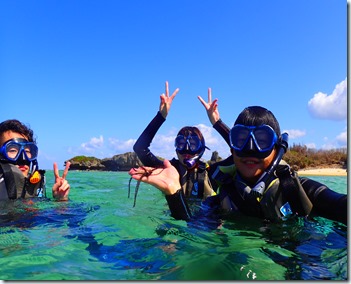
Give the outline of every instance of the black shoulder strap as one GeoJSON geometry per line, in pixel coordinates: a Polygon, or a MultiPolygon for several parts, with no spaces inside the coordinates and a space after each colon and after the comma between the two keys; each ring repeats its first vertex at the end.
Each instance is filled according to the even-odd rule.
{"type": "MultiPolygon", "coordinates": [[[[197,196],[202,198],[204,194],[205,187],[204,182],[205,184],[205,177],[207,173],[206,169],[206,165],[204,162],[200,161],[199,160],[199,164],[198,169],[196,175],[198,188],[197,189],[197,196]]],[[[183,165],[182,167],[180,161],[174,158],[169,162],[177,169],[177,170],[180,176],[180,180],[182,188],[186,182],[190,187],[191,191],[194,185],[195,184],[193,179],[189,181],[190,180],[185,180],[188,173],[188,171],[186,171],[183,165]]]]}
{"type": "Polygon", "coordinates": [[[204,195],[204,189],[205,185],[204,185],[206,173],[206,164],[203,162],[199,161],[198,172],[197,178],[198,182],[198,196],[202,198],[204,195]]]}
{"type": "Polygon", "coordinates": [[[17,191],[15,179],[14,175],[11,169],[11,166],[7,163],[0,163],[0,173],[2,172],[3,174],[6,187],[9,199],[16,199],[17,197],[17,191]]]}
{"type": "Polygon", "coordinates": [[[279,165],[276,170],[276,174],[280,181],[282,196],[284,202],[289,202],[292,210],[294,212],[301,216],[305,216],[309,215],[312,209],[313,205],[307,195],[301,184],[297,174],[294,170],[291,170],[289,165],[282,165],[284,166],[279,165]]]}

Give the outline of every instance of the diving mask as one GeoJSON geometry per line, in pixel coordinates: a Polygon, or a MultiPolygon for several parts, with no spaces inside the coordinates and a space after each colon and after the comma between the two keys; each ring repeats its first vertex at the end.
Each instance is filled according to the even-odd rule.
{"type": "Polygon", "coordinates": [[[231,148],[233,148],[238,155],[238,156],[242,156],[242,153],[246,151],[256,152],[260,158],[264,158],[270,154],[278,140],[278,136],[277,135],[271,126],[267,125],[253,126],[248,126],[237,124],[230,131],[230,136],[229,134],[231,148]]]}
{"type": "Polygon", "coordinates": [[[4,143],[0,150],[0,154],[7,160],[12,162],[16,162],[21,159],[24,160],[28,160],[26,161],[31,162],[37,159],[38,153],[38,148],[34,142],[29,142],[26,140],[22,138],[14,138],[4,143]]]}
{"type": "Polygon", "coordinates": [[[204,146],[198,136],[194,135],[190,135],[186,137],[183,135],[178,135],[175,140],[175,144],[176,150],[179,154],[183,154],[188,153],[194,155],[200,152],[204,147],[204,146]]]}

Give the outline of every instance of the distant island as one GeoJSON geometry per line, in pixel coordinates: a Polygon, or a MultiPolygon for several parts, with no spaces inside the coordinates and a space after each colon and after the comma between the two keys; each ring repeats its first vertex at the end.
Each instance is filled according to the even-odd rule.
{"type": "MultiPolygon", "coordinates": [[[[135,152],[128,152],[123,154],[115,155],[111,158],[99,159],[95,157],[83,156],[77,156],[65,161],[65,165],[68,160],[71,163],[70,170],[93,171],[129,171],[132,167],[136,167],[142,165],[141,161],[137,156],[135,152]]],[[[214,151],[211,158],[208,162],[209,164],[222,160],[222,158],[218,156],[218,152],[214,151]]],[[[162,156],[157,158],[163,160],[162,156]]]]}
{"type": "MultiPolygon", "coordinates": [[[[293,145],[282,158],[296,170],[322,168],[336,168],[347,169],[347,148],[328,150],[317,150],[309,149],[305,146],[297,145],[293,145]]],[[[71,165],[69,170],[94,171],[128,171],[133,167],[141,166],[142,164],[135,152],[128,152],[123,154],[115,155],[111,158],[99,159],[95,157],[83,156],[76,156],[64,162],[70,161],[71,165]]],[[[221,160],[222,160],[217,151],[213,151],[211,158],[207,163],[212,164],[221,160]]],[[[157,158],[163,160],[162,156],[157,158]]]]}

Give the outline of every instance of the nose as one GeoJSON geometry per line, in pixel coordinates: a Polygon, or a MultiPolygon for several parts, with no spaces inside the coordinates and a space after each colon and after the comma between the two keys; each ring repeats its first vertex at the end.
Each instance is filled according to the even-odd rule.
{"type": "Polygon", "coordinates": [[[189,141],[187,140],[184,148],[185,148],[186,151],[189,151],[190,147],[189,149],[189,141]]]}
{"type": "Polygon", "coordinates": [[[19,155],[15,163],[15,164],[20,165],[30,164],[30,163],[26,158],[24,151],[22,151],[19,155]]]}
{"type": "Polygon", "coordinates": [[[258,150],[256,146],[252,136],[250,136],[243,150],[245,152],[249,152],[256,151],[258,150]]]}

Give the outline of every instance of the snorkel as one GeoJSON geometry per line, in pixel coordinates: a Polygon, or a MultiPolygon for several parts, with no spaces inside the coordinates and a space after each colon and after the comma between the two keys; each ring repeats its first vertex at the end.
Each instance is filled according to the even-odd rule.
{"type": "Polygon", "coordinates": [[[262,196],[267,186],[267,182],[272,173],[275,171],[283,156],[286,152],[288,148],[288,133],[284,132],[286,133],[282,133],[280,140],[278,143],[278,147],[276,156],[274,160],[273,160],[271,164],[265,172],[264,172],[256,183],[256,184],[252,189],[250,193],[254,193],[252,194],[257,195],[260,197],[262,196]]]}
{"type": "Polygon", "coordinates": [[[188,168],[192,168],[195,164],[197,160],[199,157],[200,156],[197,156],[193,157],[189,159],[184,159],[183,162],[186,166],[188,168]]]}
{"type": "Polygon", "coordinates": [[[186,166],[186,167],[190,169],[191,168],[193,168],[196,163],[202,156],[204,152],[204,149],[203,149],[200,154],[197,155],[188,159],[184,159],[183,162],[186,166]]]}
{"type": "Polygon", "coordinates": [[[196,163],[200,160],[203,155],[206,148],[209,149],[206,145],[205,147],[203,147],[200,153],[190,158],[185,159],[183,160],[183,164],[189,169],[193,168],[196,163]]]}

